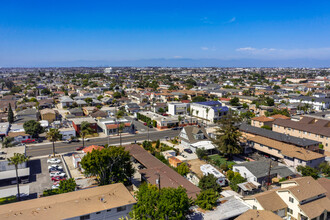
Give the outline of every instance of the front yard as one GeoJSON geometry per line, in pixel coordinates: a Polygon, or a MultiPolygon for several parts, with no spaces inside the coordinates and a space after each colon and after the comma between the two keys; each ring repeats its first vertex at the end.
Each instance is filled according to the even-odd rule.
{"type": "Polygon", "coordinates": [[[233,165],[237,164],[236,163],[232,161],[228,161],[227,158],[225,158],[219,155],[211,155],[209,156],[210,160],[212,160],[217,166],[221,166],[219,165],[227,163],[228,166],[233,165]]]}

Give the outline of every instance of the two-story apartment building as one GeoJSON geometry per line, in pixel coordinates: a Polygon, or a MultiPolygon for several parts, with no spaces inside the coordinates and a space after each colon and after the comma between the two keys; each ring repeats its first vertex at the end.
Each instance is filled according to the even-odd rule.
{"type": "Polygon", "coordinates": [[[15,219],[19,220],[24,219],[36,220],[43,219],[59,219],[82,220],[88,219],[99,220],[105,219],[114,220],[129,217],[129,213],[137,202],[131,194],[122,183],[117,183],[104,186],[94,187],[82,190],[55,195],[41,198],[3,205],[0,208],[0,219],[15,219]]]}
{"type": "Polygon", "coordinates": [[[253,209],[260,210],[266,210],[271,211],[283,218],[288,217],[289,219],[310,220],[322,220],[329,219],[330,211],[330,199],[326,195],[328,192],[319,182],[308,176],[309,177],[301,177],[286,181],[280,183],[280,188],[267,191],[251,196],[246,197],[242,199],[253,209]]]}
{"type": "Polygon", "coordinates": [[[277,132],[287,134],[292,136],[297,137],[314,140],[319,142],[322,144],[326,154],[329,155],[330,153],[330,119],[320,118],[322,117],[317,117],[303,116],[301,120],[299,121],[286,120],[280,119],[276,119],[273,123],[272,129],[277,132]]]}

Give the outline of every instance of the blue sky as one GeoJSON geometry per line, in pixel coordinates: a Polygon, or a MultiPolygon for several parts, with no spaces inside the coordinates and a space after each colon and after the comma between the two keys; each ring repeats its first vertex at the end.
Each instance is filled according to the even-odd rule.
{"type": "Polygon", "coordinates": [[[205,59],[236,60],[251,59],[272,61],[281,60],[304,59],[330,61],[330,1],[297,1],[293,0],[255,1],[221,0],[209,1],[187,1],[183,0],[151,1],[69,0],[45,0],[41,1],[31,0],[2,0],[0,4],[0,66],[39,66],[66,63],[77,61],[90,61],[113,62],[156,59],[162,58],[169,59],[205,59]]]}

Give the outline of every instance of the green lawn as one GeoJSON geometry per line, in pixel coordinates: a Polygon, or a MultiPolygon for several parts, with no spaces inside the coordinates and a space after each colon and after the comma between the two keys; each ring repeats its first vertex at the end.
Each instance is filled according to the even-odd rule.
{"type": "Polygon", "coordinates": [[[227,163],[227,165],[232,165],[236,164],[235,162],[231,161],[227,161],[227,159],[219,155],[210,155],[209,158],[215,162],[217,163],[218,160],[220,163],[220,164],[227,163]]]}
{"type": "Polygon", "coordinates": [[[17,200],[16,196],[9,196],[11,197],[0,198],[0,205],[6,204],[14,202],[18,201],[17,200]]]}

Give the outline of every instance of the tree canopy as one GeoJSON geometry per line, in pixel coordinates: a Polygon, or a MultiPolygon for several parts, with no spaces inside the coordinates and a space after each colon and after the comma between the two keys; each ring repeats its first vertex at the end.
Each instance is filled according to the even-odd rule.
{"type": "Polygon", "coordinates": [[[34,137],[38,137],[44,130],[40,123],[34,120],[28,120],[30,121],[26,121],[23,125],[24,129],[26,133],[32,135],[34,137]]]}
{"type": "Polygon", "coordinates": [[[217,138],[213,139],[213,143],[217,146],[220,152],[226,155],[230,158],[231,158],[233,154],[237,154],[241,153],[242,149],[240,145],[240,141],[239,141],[241,134],[239,131],[238,127],[236,125],[240,120],[238,116],[232,112],[225,116],[220,120],[219,127],[216,132],[216,137],[217,138]]]}
{"type": "Polygon", "coordinates": [[[180,187],[176,189],[174,188],[162,188],[159,190],[156,185],[144,184],[140,186],[138,193],[136,193],[137,203],[134,207],[134,212],[130,213],[131,217],[135,216],[134,217],[138,220],[150,219],[155,220],[159,219],[178,220],[182,220],[187,218],[184,217],[188,214],[191,201],[188,197],[184,188],[180,187]]]}
{"type": "Polygon", "coordinates": [[[298,166],[297,169],[298,172],[302,172],[300,173],[304,176],[310,176],[314,178],[315,179],[316,179],[320,176],[318,176],[319,172],[318,170],[309,166],[298,166]]]}
{"type": "Polygon", "coordinates": [[[210,174],[206,175],[205,175],[200,179],[199,184],[199,188],[201,188],[203,190],[213,189],[218,192],[221,192],[221,187],[217,182],[216,183],[217,179],[214,175],[210,174]]]}
{"type": "Polygon", "coordinates": [[[181,164],[176,168],[176,170],[179,174],[183,176],[187,175],[190,171],[188,166],[185,162],[181,164]]]}
{"type": "Polygon", "coordinates": [[[208,190],[204,190],[198,194],[197,198],[195,202],[199,207],[205,210],[210,210],[214,207],[216,206],[217,200],[219,197],[219,196],[218,192],[212,189],[206,189],[208,190]]]}
{"type": "Polygon", "coordinates": [[[84,170],[84,174],[88,176],[97,176],[97,179],[100,185],[104,185],[121,182],[125,184],[129,184],[130,180],[134,173],[134,169],[132,163],[130,159],[130,155],[128,151],[125,151],[124,147],[118,147],[112,146],[114,147],[110,147],[100,150],[94,150],[90,153],[84,156],[81,162],[82,167],[85,171],[84,170]]]}

